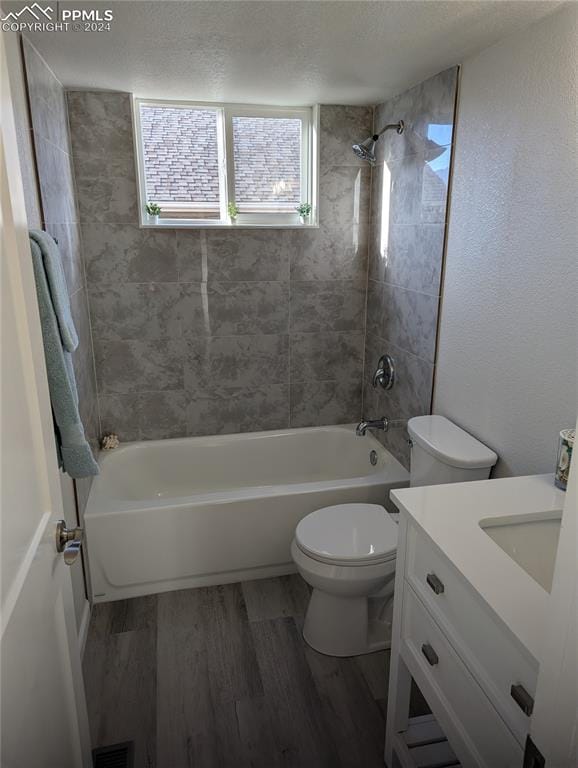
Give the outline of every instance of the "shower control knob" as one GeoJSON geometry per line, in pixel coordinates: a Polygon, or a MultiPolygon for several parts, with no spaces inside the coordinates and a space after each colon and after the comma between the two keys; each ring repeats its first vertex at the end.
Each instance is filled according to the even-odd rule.
{"type": "Polygon", "coordinates": [[[395,380],[395,371],[393,358],[390,355],[386,354],[379,359],[378,366],[374,374],[372,382],[374,388],[377,388],[378,385],[385,390],[389,390],[394,386],[395,380]]]}
{"type": "Polygon", "coordinates": [[[62,553],[66,565],[70,566],[75,563],[78,558],[82,544],[83,534],[83,529],[79,527],[68,530],[65,520],[58,520],[56,527],[56,548],[57,552],[62,553]]]}

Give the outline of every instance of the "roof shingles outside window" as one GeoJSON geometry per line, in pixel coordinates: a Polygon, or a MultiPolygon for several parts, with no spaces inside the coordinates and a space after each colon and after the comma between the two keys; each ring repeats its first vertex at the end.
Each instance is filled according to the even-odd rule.
{"type": "Polygon", "coordinates": [[[141,125],[144,153],[144,165],[147,200],[158,202],[193,203],[219,203],[219,185],[216,111],[209,110],[147,106],[141,105],[141,125]]]}
{"type": "Polygon", "coordinates": [[[301,120],[289,118],[233,117],[233,130],[235,166],[235,195],[237,203],[284,203],[298,205],[300,200],[301,120]]]}
{"type": "MultiPolygon", "coordinates": [[[[217,111],[210,109],[141,105],[140,114],[147,200],[159,203],[185,203],[208,204],[211,208],[219,205],[219,167],[217,137],[217,111]]],[[[260,203],[289,210],[299,204],[301,197],[301,121],[293,118],[233,117],[235,178],[235,198],[242,211],[243,204],[254,206],[260,203]]]]}

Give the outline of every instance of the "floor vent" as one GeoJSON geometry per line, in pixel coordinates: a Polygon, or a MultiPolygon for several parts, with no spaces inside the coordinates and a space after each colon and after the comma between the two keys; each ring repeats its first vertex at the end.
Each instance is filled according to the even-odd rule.
{"type": "Polygon", "coordinates": [[[92,753],[93,757],[93,764],[94,768],[133,768],[134,764],[134,743],[132,741],[94,749],[92,753]]]}

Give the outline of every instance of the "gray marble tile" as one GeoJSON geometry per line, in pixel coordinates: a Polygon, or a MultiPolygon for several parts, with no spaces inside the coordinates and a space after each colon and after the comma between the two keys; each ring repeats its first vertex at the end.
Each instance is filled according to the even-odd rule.
{"type": "Polygon", "coordinates": [[[291,427],[319,426],[329,424],[338,424],[358,421],[361,415],[361,376],[357,382],[347,381],[296,382],[291,384],[291,427]]]}
{"type": "Polygon", "coordinates": [[[79,395],[79,413],[81,421],[83,425],[85,436],[95,456],[96,456],[99,444],[99,436],[100,432],[98,406],[97,399],[94,397],[89,400],[85,398],[81,400],[79,395]]]}
{"type": "Polygon", "coordinates": [[[372,229],[371,239],[375,242],[378,237],[381,244],[385,241],[392,226],[398,224],[443,223],[445,219],[448,187],[449,167],[451,152],[450,148],[443,148],[441,156],[438,151],[431,153],[422,153],[376,165],[372,170],[370,218],[372,229]]]}
{"type": "Polygon", "coordinates": [[[131,97],[129,93],[112,92],[67,91],[67,97],[72,146],[75,168],[78,177],[93,178],[105,178],[109,176],[122,176],[131,179],[135,179],[135,168],[131,105],[131,97]]]}
{"type": "Polygon", "coordinates": [[[404,289],[370,280],[368,286],[367,313],[367,327],[368,333],[388,340],[400,347],[430,362],[434,362],[437,327],[438,305],[438,297],[404,289]]]}
{"type": "Polygon", "coordinates": [[[321,172],[319,182],[319,213],[320,223],[328,229],[338,230],[348,223],[362,224],[368,221],[370,194],[371,168],[365,163],[365,167],[347,166],[332,166],[325,169],[321,172]]]}
{"type": "Polygon", "coordinates": [[[135,394],[123,395],[113,395],[99,394],[99,406],[102,434],[111,433],[117,434],[121,442],[137,441],[141,439],[139,416],[140,406],[139,395],[135,394]]]}
{"type": "Polygon", "coordinates": [[[386,432],[380,432],[376,433],[377,438],[392,455],[409,471],[410,467],[410,454],[409,437],[406,427],[399,427],[386,432]]]}
{"type": "Polygon", "coordinates": [[[206,244],[206,257],[207,273],[204,279],[211,281],[283,281],[289,279],[289,260],[291,245],[291,232],[280,230],[235,230],[230,232],[216,231],[202,231],[202,237],[206,244]]]}
{"type": "Polygon", "coordinates": [[[146,340],[173,339],[181,337],[181,323],[180,308],[181,286],[176,283],[130,283],[126,284],[94,285],[90,287],[89,293],[93,334],[98,340],[146,340]]]}
{"type": "MultiPolygon", "coordinates": [[[[174,231],[142,229],[135,225],[86,222],[82,223],[83,249],[86,263],[87,279],[89,284],[128,282],[176,282],[179,277],[179,267],[176,244],[176,236],[174,231]]],[[[188,250],[186,258],[187,262],[187,273],[201,279],[200,255],[188,250]]]]}
{"type": "Polygon", "coordinates": [[[29,99],[33,101],[42,100],[48,104],[55,103],[58,101],[58,96],[62,91],[62,86],[43,59],[29,40],[24,35],[22,38],[22,46],[26,71],[27,86],[29,94],[29,99]]]}
{"type": "Polygon", "coordinates": [[[76,179],[77,196],[80,218],[81,222],[109,222],[137,224],[138,220],[137,191],[135,178],[123,176],[112,176],[104,175],[99,178],[82,177],[77,174],[76,179]]]}
{"type": "Polygon", "coordinates": [[[355,155],[351,148],[352,144],[361,142],[372,133],[373,113],[373,108],[364,106],[320,105],[320,164],[322,169],[332,165],[342,165],[365,166],[364,162],[355,155]]]}
{"type": "Polygon", "coordinates": [[[189,399],[188,393],[182,391],[176,392],[163,392],[147,393],[139,395],[139,408],[140,440],[157,440],[187,436],[187,410],[189,399]]]}
{"type": "Polygon", "coordinates": [[[450,148],[444,148],[441,155],[437,151],[408,156],[397,161],[391,161],[388,165],[391,176],[391,194],[389,204],[389,223],[395,224],[440,223],[445,222],[450,160],[451,152],[450,148]]]}
{"type": "Polygon", "coordinates": [[[280,282],[215,282],[207,284],[183,284],[182,314],[183,322],[183,334],[190,337],[205,336],[222,336],[256,334],[270,334],[287,333],[289,308],[289,284],[280,282]]]}
{"type": "Polygon", "coordinates": [[[382,232],[382,221],[376,221],[372,226],[372,235],[369,251],[369,278],[376,281],[387,282],[424,293],[439,294],[442,267],[445,230],[445,224],[391,225],[387,231],[382,232]]]}
{"type": "Polygon", "coordinates": [[[433,364],[419,358],[389,342],[368,334],[366,341],[365,354],[363,417],[373,419],[384,415],[391,419],[405,419],[430,413],[434,368],[433,364]],[[373,388],[372,379],[380,358],[384,354],[390,354],[394,360],[396,379],[394,387],[387,391],[379,387],[373,388]]]}
{"type": "MultiPolygon", "coordinates": [[[[207,266],[205,234],[204,230],[184,229],[179,230],[175,230],[175,244],[177,256],[178,278],[179,282],[197,282],[206,281],[207,277],[207,266]]],[[[155,230],[147,230],[150,234],[155,230]]]]}
{"type": "Polygon", "coordinates": [[[293,233],[293,246],[291,254],[291,280],[300,280],[362,279],[366,276],[369,225],[365,218],[358,223],[347,222],[335,229],[322,224],[318,229],[297,231],[293,233]]]}
{"type": "Polygon", "coordinates": [[[361,282],[348,280],[335,280],[333,281],[296,281],[291,284],[291,332],[349,331],[364,329],[365,287],[361,282]]]}
{"type": "Polygon", "coordinates": [[[188,427],[190,435],[205,435],[234,433],[287,428],[289,424],[288,393],[288,383],[279,383],[274,385],[267,384],[248,388],[229,386],[216,387],[209,391],[196,391],[191,394],[188,409],[188,427]]]}
{"type": "Polygon", "coordinates": [[[458,67],[453,67],[436,75],[380,105],[375,108],[375,129],[380,130],[386,123],[394,123],[403,118],[405,125],[404,134],[398,135],[392,131],[383,135],[378,142],[376,152],[378,162],[397,159],[422,152],[432,147],[434,143],[443,146],[451,145],[458,67]]]}
{"type": "Polygon", "coordinates": [[[53,223],[66,223],[78,221],[76,210],[72,167],[70,157],[59,148],[39,136],[35,136],[35,144],[39,182],[42,204],[44,215],[44,220],[53,223]]]}
{"type": "MultiPolygon", "coordinates": [[[[91,329],[88,304],[87,295],[84,288],[80,288],[70,296],[70,302],[72,318],[76,329],[79,342],[78,346],[74,353],[74,357],[83,360],[85,355],[90,358],[91,350],[91,329]]],[[[77,379],[86,374],[85,371],[76,371],[77,379]]],[[[92,368],[87,372],[92,374],[92,368]]]]}
{"type": "Polygon", "coordinates": [[[65,274],[68,292],[71,295],[84,286],[84,268],[81,250],[80,229],[78,223],[58,223],[46,222],[44,229],[57,240],[60,253],[65,274]]]}
{"type": "Polygon", "coordinates": [[[99,394],[122,394],[165,391],[166,390],[183,390],[184,385],[183,366],[183,345],[178,341],[107,341],[95,339],[94,345],[99,394]]]}
{"type": "Polygon", "coordinates": [[[301,381],[322,381],[330,379],[341,380],[358,380],[363,362],[363,348],[364,340],[362,331],[342,332],[295,333],[290,336],[291,350],[291,383],[301,381]]]}
{"type": "Polygon", "coordinates": [[[87,438],[91,441],[97,439],[100,431],[98,420],[99,419],[94,365],[90,349],[80,348],[73,354],[73,362],[79,402],[79,413],[87,438]]]}
{"type": "MultiPolygon", "coordinates": [[[[369,216],[371,230],[370,239],[376,237],[376,222],[385,221],[385,227],[384,231],[389,231],[389,226],[391,195],[391,173],[389,168],[384,162],[372,167],[370,201],[370,212],[369,216]]],[[[381,234],[381,227],[378,226],[379,234],[381,234]]]]}
{"type": "MultiPolygon", "coordinates": [[[[16,131],[25,205],[27,217],[27,224],[29,228],[42,229],[42,214],[37,180],[36,163],[34,156],[33,133],[26,125],[17,123],[16,131]]],[[[19,115],[15,115],[15,119],[19,121],[19,115]]]]}
{"type": "Polygon", "coordinates": [[[224,385],[228,386],[245,387],[259,386],[265,380],[272,384],[286,382],[288,377],[289,344],[287,335],[259,335],[255,336],[228,336],[190,339],[187,343],[187,356],[185,364],[185,388],[190,391],[224,385]]]}
{"type": "Polygon", "coordinates": [[[51,143],[69,154],[68,122],[64,89],[47,65],[29,41],[23,37],[23,48],[32,124],[35,135],[51,143]]]}

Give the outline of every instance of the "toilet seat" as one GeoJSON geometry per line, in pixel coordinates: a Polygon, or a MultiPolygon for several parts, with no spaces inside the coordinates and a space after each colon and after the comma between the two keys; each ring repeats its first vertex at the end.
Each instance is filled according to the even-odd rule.
{"type": "Polygon", "coordinates": [[[320,562],[332,565],[353,566],[374,565],[394,560],[396,556],[398,527],[383,507],[378,504],[340,504],[319,509],[303,518],[297,526],[295,534],[295,543],[303,553],[320,562]]]}

